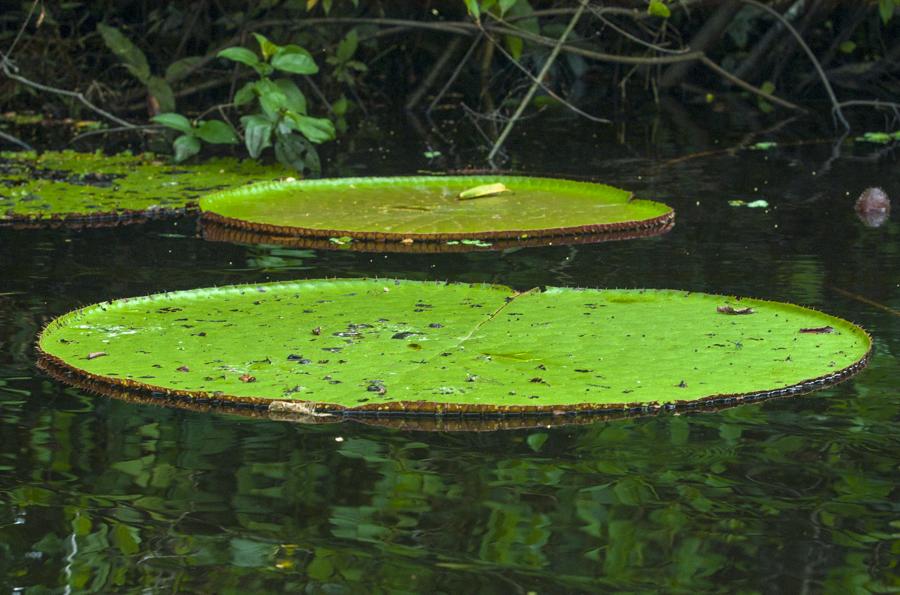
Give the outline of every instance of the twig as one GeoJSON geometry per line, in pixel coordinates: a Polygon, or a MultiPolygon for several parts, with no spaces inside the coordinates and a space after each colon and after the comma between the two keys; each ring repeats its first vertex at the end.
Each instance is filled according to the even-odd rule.
{"type": "Polygon", "coordinates": [[[484,34],[482,32],[472,43],[457,65],[453,72],[444,85],[428,106],[426,113],[433,111],[436,106],[459,76],[463,68],[483,38],[484,34]]]}
{"type": "Polygon", "coordinates": [[[459,37],[454,37],[432,66],[430,70],[421,83],[410,96],[405,105],[405,109],[410,110],[414,109],[439,77],[447,64],[456,52],[461,40],[459,37]]]}
{"type": "Polygon", "coordinates": [[[570,34],[577,24],[587,5],[588,0],[580,0],[579,8],[574,14],[544,64],[541,70],[525,95],[511,118],[492,147],[487,159],[491,162],[504,143],[518,119],[529,103],[560,52],[563,45],[570,34]]]}
{"type": "Polygon", "coordinates": [[[829,286],[829,288],[838,293],[847,297],[883,310],[895,316],[900,316],[900,311],[897,310],[866,297],[843,289],[835,286],[829,286]]]}
{"type": "Polygon", "coordinates": [[[3,139],[11,143],[19,146],[28,151],[34,151],[33,147],[24,141],[2,131],[0,131],[0,139],[3,139]]]}
{"type": "Polygon", "coordinates": [[[900,102],[894,102],[878,100],[849,100],[847,101],[839,102],[839,107],[847,107],[862,106],[880,108],[891,108],[896,118],[900,121],[900,102]]]}
{"type": "Polygon", "coordinates": [[[609,9],[597,7],[591,7],[592,13],[605,24],[617,33],[637,44],[661,53],[680,55],[691,50],[683,48],[679,49],[673,49],[665,48],[659,45],[644,40],[620,27],[612,21],[603,15],[609,9]]]}
{"type": "Polygon", "coordinates": [[[722,77],[736,85],[764,98],[773,103],[792,109],[800,111],[805,111],[801,107],[786,100],[777,97],[733,75],[713,61],[704,55],[699,61],[722,77]]]}
{"type": "Polygon", "coordinates": [[[783,23],[784,27],[794,36],[798,43],[807,55],[814,66],[831,101],[833,107],[832,112],[846,129],[850,129],[850,125],[844,116],[840,104],[822,67],[815,55],[799,33],[785,17],[772,8],[756,0],[739,0],[742,2],[756,7],[761,10],[767,12],[783,23]]]}
{"type": "Polygon", "coordinates": [[[25,19],[7,50],[6,55],[11,57],[14,50],[32,17],[38,4],[39,0],[34,0],[25,19]]]}
{"type": "Polygon", "coordinates": [[[35,82],[19,75],[14,72],[15,67],[5,54],[0,53],[0,69],[6,77],[36,89],[64,96],[75,98],[88,108],[98,114],[124,127],[134,127],[135,125],[123,120],[95,105],[90,101],[81,93],[58,88],[35,82]]]}
{"type": "Polygon", "coordinates": [[[79,140],[87,137],[111,133],[126,132],[153,132],[162,131],[165,127],[158,125],[151,125],[137,126],[132,125],[125,127],[118,127],[89,131],[78,135],[74,137],[69,141],[69,145],[73,144],[79,140]]]}
{"type": "Polygon", "coordinates": [[[610,120],[587,113],[582,110],[560,96],[548,87],[534,75],[497,42],[488,35],[489,39],[504,56],[533,81],[533,83],[537,84],[550,96],[558,101],[572,111],[592,121],[600,123],[610,123],[610,120]]]}

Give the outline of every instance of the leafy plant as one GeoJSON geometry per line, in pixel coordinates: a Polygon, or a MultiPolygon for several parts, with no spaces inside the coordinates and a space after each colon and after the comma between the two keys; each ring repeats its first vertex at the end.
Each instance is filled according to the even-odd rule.
{"type": "MultiPolygon", "coordinates": [[[[314,145],[335,139],[335,127],[330,119],[308,116],[307,98],[290,77],[271,78],[277,73],[292,75],[309,75],[317,73],[319,69],[310,53],[296,44],[277,45],[261,34],[254,33],[262,56],[244,47],[229,47],[219,52],[218,56],[250,67],[257,73],[258,80],[247,82],[233,96],[233,105],[250,111],[240,118],[244,143],[251,157],[258,158],[266,148],[274,146],[275,155],[279,162],[302,172],[307,170],[316,173],[320,171],[320,161],[314,145]]],[[[235,131],[225,122],[214,120],[192,122],[182,114],[165,113],[154,117],[153,121],[183,133],[174,141],[175,161],[181,161],[195,155],[201,148],[201,142],[233,144],[239,140],[235,131]]],[[[355,50],[355,43],[338,54],[348,56],[342,63],[348,68],[355,68],[349,59],[355,50]]]]}
{"type": "Polygon", "coordinates": [[[139,48],[117,28],[101,23],[97,25],[97,29],[108,48],[119,57],[126,69],[140,82],[145,86],[150,94],[156,101],[161,111],[166,112],[175,111],[175,97],[169,82],[165,79],[152,74],[148,61],[143,51],[139,48]]]}
{"type": "Polygon", "coordinates": [[[262,55],[262,59],[246,48],[236,47],[227,48],[219,52],[219,56],[251,67],[259,76],[259,80],[246,83],[234,96],[234,105],[239,106],[257,104],[259,111],[245,115],[241,119],[244,130],[244,141],[250,155],[256,159],[267,147],[274,145],[275,154],[279,161],[300,171],[307,170],[320,171],[319,158],[313,145],[335,139],[335,127],[329,119],[309,116],[306,97],[291,78],[269,78],[276,72],[303,75],[310,75],[318,72],[318,67],[311,55],[306,49],[294,44],[279,46],[260,34],[254,33],[262,55]]]}
{"type": "Polygon", "coordinates": [[[152,121],[183,133],[173,143],[175,154],[174,158],[175,162],[181,162],[197,154],[201,149],[201,141],[213,144],[235,144],[239,141],[237,135],[231,126],[221,120],[199,120],[192,122],[182,115],[175,113],[164,113],[153,117],[152,121]]]}
{"type": "Polygon", "coordinates": [[[368,71],[368,67],[360,61],[353,59],[358,47],[358,35],[356,29],[352,29],[342,40],[339,44],[335,54],[326,58],[326,62],[334,67],[333,75],[336,80],[352,87],[355,83],[354,72],[363,73],[368,71]]]}

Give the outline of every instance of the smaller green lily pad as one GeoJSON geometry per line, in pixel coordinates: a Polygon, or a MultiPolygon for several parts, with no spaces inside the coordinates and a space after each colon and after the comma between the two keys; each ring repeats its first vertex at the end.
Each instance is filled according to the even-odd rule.
{"type": "Polygon", "coordinates": [[[51,322],[39,336],[40,365],[59,378],[102,392],[116,391],[202,403],[230,403],[288,413],[545,414],[643,411],[732,403],[806,392],[847,378],[866,364],[872,342],[863,329],[836,317],[790,304],[669,290],[587,290],[555,288],[517,292],[505,287],[370,279],[346,279],[198,289],[102,303],[72,312],[51,322]]]}
{"type": "Polygon", "coordinates": [[[198,197],[206,192],[256,181],[267,180],[290,174],[282,166],[265,166],[251,160],[241,161],[229,158],[214,159],[198,165],[172,165],[149,153],[134,155],[125,153],[109,156],[100,153],[58,152],[51,151],[40,154],[29,152],[0,152],[0,225],[32,227],[51,224],[102,225],[178,214],[195,209],[198,197]]]}
{"type": "Polygon", "coordinates": [[[539,237],[555,237],[634,231],[663,233],[672,226],[674,211],[666,204],[634,198],[630,192],[601,184],[558,179],[500,175],[327,179],[262,183],[206,195],[200,201],[203,220],[223,226],[271,235],[316,238],[348,237],[358,240],[381,242],[438,242],[450,240],[516,240],[539,237]],[[502,192],[482,192],[484,188],[501,188],[502,192]]]}

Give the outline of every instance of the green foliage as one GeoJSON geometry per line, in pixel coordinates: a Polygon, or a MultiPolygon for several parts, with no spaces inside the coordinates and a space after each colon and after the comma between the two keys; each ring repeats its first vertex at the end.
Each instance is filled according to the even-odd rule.
{"type": "Polygon", "coordinates": [[[900,5],[900,0],[878,0],[878,4],[879,14],[884,24],[888,24],[892,18],[895,11],[900,5]]]}
{"type": "MultiPolygon", "coordinates": [[[[230,47],[220,51],[217,56],[249,67],[258,75],[258,79],[244,84],[234,95],[232,104],[248,113],[240,117],[244,144],[250,157],[257,158],[274,143],[275,156],[281,163],[298,171],[318,173],[321,169],[318,155],[313,145],[333,140],[336,133],[334,123],[329,119],[309,116],[307,98],[290,76],[272,78],[274,74],[299,75],[310,75],[318,73],[318,67],[310,53],[304,48],[295,44],[277,45],[261,34],[253,33],[260,49],[258,54],[244,47],[230,47]]],[[[198,153],[202,147],[201,141],[212,144],[236,144],[239,137],[228,123],[216,120],[190,122],[186,117],[176,113],[164,113],[152,120],[183,134],[174,140],[175,161],[180,162],[198,153]]],[[[347,58],[339,63],[340,67],[364,70],[366,66],[350,59],[356,48],[355,35],[349,44],[345,39],[338,51],[338,56],[347,58]]]]}
{"type": "Polygon", "coordinates": [[[147,87],[148,92],[155,98],[161,110],[165,112],[169,112],[175,110],[175,98],[172,89],[167,80],[151,74],[151,70],[145,54],[118,29],[99,22],[97,27],[106,45],[122,61],[125,68],[140,82],[147,87]]]}
{"type": "Polygon", "coordinates": [[[192,122],[182,115],[175,113],[164,113],[153,117],[151,121],[184,133],[174,140],[173,146],[175,153],[175,162],[179,163],[197,154],[201,149],[201,141],[213,144],[234,144],[238,143],[238,138],[231,126],[221,120],[200,120],[192,122]]]}
{"type": "Polygon", "coordinates": [[[335,54],[326,58],[326,62],[334,67],[332,74],[336,80],[343,83],[351,86],[355,84],[355,74],[367,72],[368,68],[365,64],[353,58],[358,48],[358,35],[356,29],[351,29],[341,41],[338,46],[335,54]]]}
{"type": "Polygon", "coordinates": [[[671,12],[668,6],[661,0],[650,0],[648,6],[648,14],[659,17],[664,18],[668,18],[671,16],[671,12]]]}

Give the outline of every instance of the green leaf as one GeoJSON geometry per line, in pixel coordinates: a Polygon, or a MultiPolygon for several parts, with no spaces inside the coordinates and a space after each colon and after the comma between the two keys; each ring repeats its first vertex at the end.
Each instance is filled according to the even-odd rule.
{"type": "Polygon", "coordinates": [[[264,149],[271,146],[271,139],[273,124],[270,120],[258,115],[251,115],[240,118],[244,128],[244,134],[245,144],[251,157],[258,158],[264,149]]]}
{"type": "Polygon", "coordinates": [[[175,113],[161,113],[151,118],[152,122],[162,125],[189,135],[193,134],[193,128],[190,121],[183,115],[175,113]]]}
{"type": "Polygon", "coordinates": [[[507,11],[514,7],[519,0],[500,0],[499,5],[501,16],[504,16],[507,11]]]}
{"type": "Polygon", "coordinates": [[[476,20],[480,20],[480,8],[478,0],[464,0],[468,13],[476,20]]]}
{"type": "Polygon", "coordinates": [[[259,45],[264,60],[267,61],[282,47],[273,43],[264,36],[258,33],[252,33],[259,45]]]}
{"type": "Polygon", "coordinates": [[[218,120],[208,120],[200,123],[197,128],[196,135],[205,142],[213,144],[236,144],[238,141],[238,137],[232,128],[225,122],[218,120]]]}
{"type": "Polygon", "coordinates": [[[176,106],[174,94],[168,82],[163,78],[155,76],[150,76],[146,81],[146,85],[150,93],[157,101],[162,112],[173,112],[176,106]]]}
{"type": "Polygon", "coordinates": [[[226,59],[253,67],[255,70],[262,64],[255,53],[243,47],[229,47],[218,52],[217,57],[226,59]]]}
{"type": "Polygon", "coordinates": [[[531,434],[525,439],[530,448],[535,452],[540,452],[543,446],[549,437],[548,433],[541,432],[537,433],[531,434]]]}
{"type": "Polygon", "coordinates": [[[293,81],[289,79],[279,79],[273,82],[286,97],[285,107],[297,113],[306,115],[307,111],[307,102],[304,95],[293,81]]]}
{"type": "Polygon", "coordinates": [[[884,24],[888,24],[892,17],[895,9],[896,4],[895,0],[879,0],[878,8],[880,16],[884,24]]]}
{"type": "Polygon", "coordinates": [[[648,7],[648,13],[653,16],[664,18],[668,18],[671,16],[671,12],[668,6],[661,0],[650,0],[648,7]]]}
{"type": "Polygon", "coordinates": [[[300,135],[292,134],[278,135],[275,145],[275,154],[279,162],[286,166],[291,167],[300,172],[309,171],[316,175],[321,171],[321,167],[319,157],[313,145],[307,140],[300,135]]]}
{"type": "Polygon", "coordinates": [[[289,45],[279,49],[271,59],[271,65],[275,68],[282,71],[296,74],[307,75],[318,73],[318,68],[310,53],[302,47],[295,45],[289,45]]]}
{"type": "Polygon", "coordinates": [[[341,97],[332,103],[332,110],[335,115],[339,117],[344,116],[349,108],[349,102],[345,95],[341,95],[341,97]]]}
{"type": "Polygon", "coordinates": [[[503,39],[509,53],[517,60],[521,59],[524,45],[522,38],[515,35],[504,35],[503,39]]]}
{"type": "Polygon", "coordinates": [[[845,41],[840,44],[839,49],[843,54],[849,54],[853,52],[856,48],[856,44],[852,41],[845,41]]]}
{"type": "Polygon", "coordinates": [[[252,101],[256,96],[256,82],[247,82],[236,92],[233,99],[233,103],[237,106],[242,106],[252,101]]]}
{"type": "Polygon", "coordinates": [[[292,113],[285,114],[293,125],[294,129],[302,134],[310,141],[317,144],[329,141],[334,139],[336,134],[334,124],[328,118],[318,118],[292,113]]]}
{"type": "MultiPolygon", "coordinates": [[[[233,402],[266,400],[307,405],[305,409],[413,412],[543,412],[614,409],[642,404],[652,411],[662,404],[685,405],[709,397],[762,395],[792,387],[820,387],[863,365],[872,345],[867,333],[853,324],[817,311],[783,303],[672,290],[599,290],[550,287],[521,292],[495,285],[374,279],[336,279],[208,288],[112,301],[83,308],[50,322],[38,339],[38,349],[66,371],[69,381],[83,380],[118,390],[140,387],[185,399],[202,398],[233,402]],[[744,316],[727,316],[716,310],[729,303],[755,312],[744,316]],[[86,354],[102,349],[109,355],[89,360],[86,354]],[[830,327],[829,333],[808,333],[804,329],[830,327]]],[[[617,479],[612,491],[618,500],[633,506],[658,499],[652,486],[638,475],[617,479]]],[[[245,208],[265,209],[253,195],[244,193],[245,208]]],[[[307,180],[292,182],[294,197],[302,196],[307,180]]]]}
{"type": "Polygon", "coordinates": [[[337,58],[342,62],[346,62],[352,58],[356,51],[358,46],[358,35],[355,28],[350,30],[347,34],[341,41],[338,46],[336,53],[337,58]]]}
{"type": "Polygon", "coordinates": [[[167,68],[165,72],[165,78],[170,84],[178,81],[190,75],[195,69],[198,64],[202,62],[203,57],[199,56],[189,56],[172,63],[167,68]]]}
{"type": "Polygon", "coordinates": [[[260,105],[263,111],[268,118],[273,121],[278,119],[282,110],[288,107],[288,99],[277,84],[269,80],[261,80],[256,83],[255,89],[259,95],[260,105]]]}
{"type": "Polygon", "coordinates": [[[100,23],[96,27],[100,33],[106,45],[123,62],[126,67],[140,82],[145,83],[150,76],[150,69],[145,54],[126,37],[119,29],[100,23]]]}
{"type": "Polygon", "coordinates": [[[188,135],[183,135],[174,140],[173,147],[175,152],[174,159],[176,163],[182,162],[197,154],[201,149],[201,143],[199,139],[194,136],[188,135]]]}

